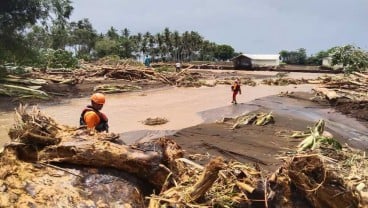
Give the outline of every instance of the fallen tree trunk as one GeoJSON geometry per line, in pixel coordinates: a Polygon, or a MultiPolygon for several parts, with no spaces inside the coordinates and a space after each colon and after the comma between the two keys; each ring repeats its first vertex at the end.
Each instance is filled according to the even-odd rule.
{"type": "Polygon", "coordinates": [[[35,107],[29,114],[22,105],[17,112],[21,125],[16,125],[10,131],[10,135],[13,142],[22,145],[11,145],[7,148],[14,149],[18,152],[19,159],[35,162],[48,163],[52,162],[67,163],[97,167],[109,167],[124,171],[135,175],[149,182],[160,189],[170,172],[167,166],[171,166],[171,162],[176,159],[182,157],[183,152],[177,144],[168,139],[161,139],[133,146],[121,145],[106,141],[102,141],[110,134],[98,133],[94,135],[89,135],[89,131],[82,129],[77,131],[63,126],[59,126],[50,118],[43,115],[35,107]]]}
{"type": "Polygon", "coordinates": [[[330,90],[326,88],[313,88],[313,90],[324,95],[328,100],[335,100],[339,98],[339,95],[334,91],[330,90]]]}
{"type": "Polygon", "coordinates": [[[167,169],[168,164],[165,160],[163,154],[168,148],[176,160],[182,154],[177,145],[173,143],[168,143],[168,146],[160,146],[167,144],[164,140],[154,145],[157,146],[155,151],[142,149],[131,148],[130,146],[115,144],[110,142],[94,140],[95,139],[77,141],[75,138],[70,138],[69,141],[62,142],[57,145],[53,145],[47,146],[37,152],[32,146],[16,145],[12,145],[8,146],[17,150],[19,158],[23,160],[42,163],[49,163],[53,162],[60,163],[66,163],[96,167],[111,167],[134,175],[147,181],[160,190],[170,172],[168,168],[167,169]],[[171,144],[176,145],[173,148],[171,144]]]}

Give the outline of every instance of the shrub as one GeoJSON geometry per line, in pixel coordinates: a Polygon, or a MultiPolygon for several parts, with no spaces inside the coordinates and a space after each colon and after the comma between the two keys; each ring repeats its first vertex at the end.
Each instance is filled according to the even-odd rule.
{"type": "Polygon", "coordinates": [[[60,49],[56,50],[50,49],[46,49],[48,50],[41,51],[38,65],[41,66],[51,68],[73,68],[77,67],[78,63],[77,57],[76,59],[71,52],[60,49]]]}

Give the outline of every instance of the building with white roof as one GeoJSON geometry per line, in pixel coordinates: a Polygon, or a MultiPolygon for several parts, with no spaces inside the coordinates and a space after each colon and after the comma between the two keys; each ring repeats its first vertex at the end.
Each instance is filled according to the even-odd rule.
{"type": "Polygon", "coordinates": [[[264,67],[275,67],[279,66],[280,62],[280,56],[277,54],[241,54],[231,59],[233,61],[235,70],[236,69],[252,69],[264,67]]]}

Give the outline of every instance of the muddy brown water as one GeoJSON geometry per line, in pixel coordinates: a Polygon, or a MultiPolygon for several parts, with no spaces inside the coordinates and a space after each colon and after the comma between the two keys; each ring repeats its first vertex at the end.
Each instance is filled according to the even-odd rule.
{"type": "MultiPolygon", "coordinates": [[[[186,88],[181,88],[171,87],[132,93],[107,95],[107,101],[102,111],[109,116],[110,132],[120,133],[123,141],[130,144],[138,140],[145,140],[161,136],[174,134],[178,130],[199,124],[205,122],[212,122],[223,117],[231,117],[255,110],[262,106],[279,113],[283,113],[314,121],[322,118],[326,120],[329,127],[338,132],[354,145],[363,145],[367,149],[368,133],[367,128],[355,120],[336,112],[329,108],[322,108],[316,105],[304,103],[295,99],[285,99],[273,96],[285,91],[311,92],[312,85],[301,85],[273,86],[259,85],[256,87],[242,86],[243,94],[238,97],[238,105],[231,105],[231,93],[227,84],[214,87],[186,88]],[[141,123],[149,117],[162,117],[166,118],[170,121],[164,125],[152,126],[148,126],[141,123]]],[[[52,117],[58,122],[62,124],[74,126],[79,125],[79,117],[82,110],[89,102],[89,98],[80,98],[67,100],[57,105],[41,105],[40,107],[43,112],[52,117]]],[[[14,122],[14,112],[7,111],[3,112],[0,111],[0,146],[9,141],[7,131],[14,122]]]]}
{"type": "MultiPolygon", "coordinates": [[[[175,87],[123,94],[115,94],[107,95],[107,102],[102,110],[109,118],[110,128],[111,132],[121,133],[125,142],[129,143],[143,137],[153,137],[156,135],[163,135],[174,132],[180,129],[196,125],[202,123],[205,119],[198,113],[211,109],[223,107],[231,107],[231,94],[229,86],[223,84],[222,86],[193,88],[177,88],[175,87]],[[150,117],[165,117],[170,121],[164,125],[154,126],[147,126],[141,122],[150,117]]],[[[79,125],[79,116],[84,107],[90,102],[88,98],[70,99],[56,105],[39,105],[41,111],[52,117],[58,122],[62,124],[74,126],[79,125]]],[[[255,99],[280,93],[286,91],[301,91],[308,92],[312,89],[310,85],[300,85],[296,86],[292,85],[280,87],[260,85],[256,87],[243,86],[243,94],[238,97],[238,102],[241,103],[249,102],[255,99]]],[[[14,111],[0,112],[1,117],[0,122],[0,146],[9,140],[7,133],[9,128],[14,122],[14,111]]]]}

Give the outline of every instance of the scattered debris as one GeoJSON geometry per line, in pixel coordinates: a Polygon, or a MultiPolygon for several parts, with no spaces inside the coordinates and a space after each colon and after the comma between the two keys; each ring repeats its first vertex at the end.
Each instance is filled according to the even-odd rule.
{"type": "Polygon", "coordinates": [[[283,86],[292,84],[296,85],[303,84],[307,84],[308,82],[308,80],[301,78],[303,79],[297,79],[282,77],[274,79],[268,79],[262,80],[262,84],[270,85],[283,86]]]}
{"type": "Polygon", "coordinates": [[[304,151],[307,149],[315,150],[314,149],[318,148],[321,143],[324,143],[332,146],[333,148],[340,149],[342,148],[341,144],[332,137],[328,137],[323,134],[324,132],[325,124],[324,120],[320,119],[311,129],[310,127],[310,133],[301,132],[299,133],[295,133],[290,137],[297,138],[301,138],[306,137],[303,141],[298,144],[298,151],[304,151]]]}
{"type": "Polygon", "coordinates": [[[274,117],[272,116],[272,112],[268,113],[269,114],[261,112],[259,113],[255,113],[245,114],[237,117],[233,119],[231,118],[224,118],[222,122],[225,122],[230,120],[234,122],[232,129],[241,128],[242,126],[254,124],[254,125],[263,126],[274,122],[274,117]]]}
{"type": "Polygon", "coordinates": [[[143,124],[148,125],[160,125],[164,124],[168,122],[169,121],[165,118],[155,117],[157,118],[147,118],[144,122],[143,120],[143,124]]]}
{"type": "MultiPolygon", "coordinates": [[[[233,160],[225,161],[220,158],[213,158],[207,165],[203,166],[185,158],[183,150],[172,140],[162,138],[143,143],[137,143],[129,146],[116,144],[105,139],[110,135],[103,133],[90,134],[84,130],[61,125],[35,108],[28,112],[24,106],[17,110],[17,122],[9,133],[12,139],[11,143],[7,145],[0,155],[1,168],[0,173],[0,205],[9,207],[27,205],[53,207],[63,205],[70,208],[79,204],[87,206],[147,206],[152,208],[159,207],[305,207],[364,207],[368,205],[368,160],[364,152],[345,147],[341,149],[333,148],[325,143],[321,143],[312,150],[308,148],[300,151],[288,151],[279,157],[285,161],[284,165],[271,175],[264,175],[257,165],[253,167],[233,160]],[[109,195],[103,197],[97,194],[111,193],[112,189],[105,187],[108,182],[112,185],[121,181],[118,175],[102,175],[101,179],[95,178],[98,168],[119,170],[119,173],[125,172],[142,180],[153,186],[146,202],[142,201],[142,193],[138,187],[126,189],[127,185],[119,185],[118,190],[136,190],[134,195],[131,191],[109,195]],[[112,176],[118,177],[110,182],[112,176]],[[75,168],[68,168],[71,164],[75,168]],[[340,200],[335,200],[337,195],[340,200]]],[[[310,135],[316,134],[320,135],[324,128],[324,123],[321,119],[311,131],[310,135]]],[[[270,113],[261,118],[273,115],[270,113]]]]}
{"type": "Polygon", "coordinates": [[[142,88],[138,86],[128,85],[124,85],[110,84],[105,84],[101,85],[97,85],[94,89],[93,91],[95,92],[99,92],[108,94],[115,93],[128,92],[135,91],[143,89],[142,88]]]}

